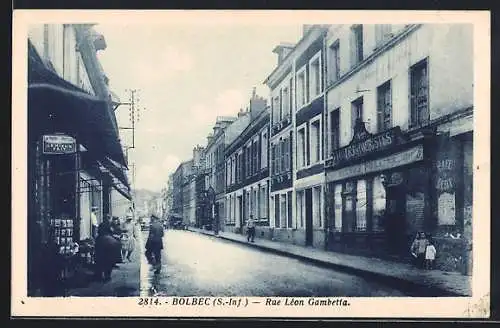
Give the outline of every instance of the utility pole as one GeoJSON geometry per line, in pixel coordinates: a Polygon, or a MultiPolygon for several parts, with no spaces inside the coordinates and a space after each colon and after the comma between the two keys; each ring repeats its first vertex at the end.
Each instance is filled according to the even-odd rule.
{"type": "MultiPolygon", "coordinates": [[[[115,103],[115,107],[114,110],[116,111],[120,105],[129,105],[129,119],[130,125],[125,127],[119,127],[119,129],[124,130],[131,130],[132,136],[131,145],[124,145],[127,163],[129,159],[129,150],[135,148],[135,126],[140,120],[141,109],[139,104],[140,100],[139,93],[140,89],[128,89],[124,91],[129,92],[129,97],[128,102],[115,103]]],[[[132,170],[132,185],[135,189],[135,182],[136,170],[135,163],[129,163],[129,166],[132,170]]]]}

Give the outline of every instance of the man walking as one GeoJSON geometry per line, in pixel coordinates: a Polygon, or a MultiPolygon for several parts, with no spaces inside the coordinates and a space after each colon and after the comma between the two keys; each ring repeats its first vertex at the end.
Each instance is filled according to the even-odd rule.
{"type": "Polygon", "coordinates": [[[253,218],[253,215],[250,215],[250,217],[247,221],[247,241],[250,242],[254,243],[255,233],[255,222],[253,218]]]}
{"type": "Polygon", "coordinates": [[[153,215],[151,217],[151,222],[148,239],[146,243],[146,256],[148,260],[155,268],[155,274],[160,273],[161,269],[161,255],[163,248],[163,242],[164,230],[159,218],[153,215]]]}

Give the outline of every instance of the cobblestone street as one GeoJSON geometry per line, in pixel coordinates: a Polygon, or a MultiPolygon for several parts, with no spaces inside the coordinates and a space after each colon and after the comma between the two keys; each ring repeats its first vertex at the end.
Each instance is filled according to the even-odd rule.
{"type": "Polygon", "coordinates": [[[351,275],[319,267],[294,259],[261,251],[237,244],[186,231],[168,230],[165,235],[162,273],[155,275],[142,255],[141,284],[141,296],[147,296],[298,296],[405,296],[404,292],[351,275]]]}

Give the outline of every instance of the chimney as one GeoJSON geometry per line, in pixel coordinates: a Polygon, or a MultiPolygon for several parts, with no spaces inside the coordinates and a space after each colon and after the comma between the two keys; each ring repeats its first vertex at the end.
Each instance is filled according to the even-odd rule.
{"type": "Polygon", "coordinates": [[[213,134],[210,133],[207,137],[207,144],[208,144],[212,141],[213,137],[213,134]]]}
{"type": "Polygon", "coordinates": [[[255,87],[254,90],[254,95],[253,93],[251,100],[250,98],[250,103],[249,110],[253,118],[260,114],[262,111],[266,109],[267,105],[267,100],[264,98],[256,95],[255,91],[255,87]]]}
{"type": "Polygon", "coordinates": [[[247,113],[242,109],[244,108],[240,108],[240,112],[239,110],[237,117],[238,115],[238,119],[239,118],[245,115],[247,113]]]}

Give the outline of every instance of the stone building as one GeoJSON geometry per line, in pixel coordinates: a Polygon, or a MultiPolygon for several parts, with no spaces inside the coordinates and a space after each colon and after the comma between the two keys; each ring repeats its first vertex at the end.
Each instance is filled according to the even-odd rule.
{"type": "Polygon", "coordinates": [[[438,248],[438,267],[447,270],[468,270],[465,259],[469,257],[471,239],[472,173],[473,54],[472,26],[456,24],[411,24],[407,25],[333,25],[329,28],[324,46],[327,66],[325,77],[326,97],[325,128],[327,199],[327,248],[337,251],[373,255],[405,260],[409,254],[409,246],[417,231],[424,231],[433,236],[438,248]],[[456,266],[448,263],[463,263],[456,266]]]}

